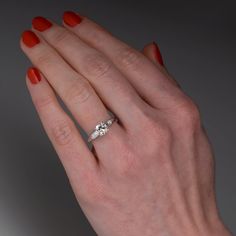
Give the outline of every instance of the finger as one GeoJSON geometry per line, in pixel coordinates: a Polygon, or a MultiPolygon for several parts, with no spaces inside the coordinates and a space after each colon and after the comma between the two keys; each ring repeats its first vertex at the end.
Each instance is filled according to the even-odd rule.
{"type": "MultiPolygon", "coordinates": [[[[92,87],[86,79],[77,73],[63,60],[59,54],[46,43],[41,39],[35,35],[32,31],[28,31],[23,34],[21,44],[23,50],[37,68],[39,68],[56,91],[65,103],[72,113],[80,125],[85,131],[88,135],[92,131],[98,122],[108,119],[110,117],[105,106],[92,87]],[[31,42],[37,43],[29,47],[31,42]]],[[[118,124],[114,122],[112,129],[118,129],[118,124]]]]}
{"type": "Polygon", "coordinates": [[[95,173],[97,166],[96,160],[84,141],[73,122],[60,106],[52,89],[48,83],[43,76],[36,68],[30,68],[27,73],[26,82],[34,104],[45,130],[55,149],[58,154],[61,161],[69,177],[72,182],[75,177],[80,181],[84,181],[84,177],[87,172],[95,173]]]}
{"type": "Polygon", "coordinates": [[[143,53],[148,59],[154,63],[154,64],[163,66],[164,69],[166,74],[167,74],[167,78],[176,86],[180,87],[179,83],[173,78],[169,76],[168,75],[168,71],[167,71],[165,66],[164,65],[162,56],[160,50],[158,46],[155,42],[154,42],[147,45],[143,48],[143,53]]]}
{"type": "Polygon", "coordinates": [[[183,93],[166,78],[170,75],[166,75],[164,68],[160,65],[155,65],[148,60],[143,54],[127,45],[123,42],[114,37],[104,29],[92,21],[85,17],[81,17],[74,13],[70,12],[66,12],[63,17],[64,21],[64,26],[79,36],[82,40],[106,55],[126,77],[136,89],[142,97],[152,105],[158,108],[168,109],[174,106],[181,101],[183,97],[185,97],[183,93]]]}
{"type": "Polygon", "coordinates": [[[130,118],[137,113],[136,109],[140,110],[140,106],[146,105],[144,102],[131,85],[114,65],[104,55],[88,45],[81,40],[74,34],[65,28],[52,23],[51,27],[44,30],[40,30],[39,26],[42,22],[47,20],[41,17],[36,17],[33,21],[33,26],[48,43],[55,48],[72,67],[86,78],[90,82],[104,102],[115,114],[117,114],[126,128],[132,127],[133,124],[130,118]]]}
{"type": "Polygon", "coordinates": [[[160,65],[164,66],[164,64],[163,59],[158,46],[154,41],[153,43],[147,44],[143,49],[143,51],[142,51],[145,56],[150,60],[156,64],[160,64],[160,65]]]}
{"type": "MultiPolygon", "coordinates": [[[[21,44],[23,50],[33,63],[38,68],[42,71],[46,78],[50,83],[62,99],[80,125],[88,135],[92,132],[97,124],[102,121],[106,120],[111,117],[108,113],[106,108],[88,81],[83,77],[77,73],[48,45],[40,38],[38,38],[32,31],[23,34],[21,44]]],[[[104,155],[104,150],[109,148],[114,141],[114,139],[122,139],[124,135],[124,129],[115,121],[109,129],[108,133],[102,137],[100,137],[93,141],[93,145],[94,145],[98,154],[102,154],[99,159],[105,165],[109,166],[115,163],[110,159],[108,154],[104,155]]]]}

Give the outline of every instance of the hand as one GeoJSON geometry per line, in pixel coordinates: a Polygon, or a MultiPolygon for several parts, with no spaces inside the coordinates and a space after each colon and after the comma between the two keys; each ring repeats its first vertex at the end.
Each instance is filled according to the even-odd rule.
{"type": "Polygon", "coordinates": [[[216,205],[214,188],[213,157],[212,150],[202,126],[199,111],[196,105],[180,88],[165,69],[158,49],[153,45],[145,48],[144,55],[119,40],[90,20],[68,11],[64,16],[64,27],[40,17],[33,19],[33,31],[27,31],[22,34],[21,48],[40,72],[35,68],[28,69],[27,85],[44,127],[61,160],[80,205],[97,234],[101,236],[161,236],[230,235],[220,219],[216,205]],[[93,141],[94,151],[90,150],[80,134],[71,118],[66,114],[57,101],[54,91],[60,96],[76,120],[88,135],[98,123],[109,118],[108,109],[118,117],[119,122],[113,124],[107,134],[93,141]]]}

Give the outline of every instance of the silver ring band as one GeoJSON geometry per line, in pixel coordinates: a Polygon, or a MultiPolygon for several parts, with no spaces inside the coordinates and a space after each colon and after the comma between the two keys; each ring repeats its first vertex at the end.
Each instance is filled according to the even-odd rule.
{"type": "Polygon", "coordinates": [[[115,117],[111,117],[111,118],[105,121],[103,121],[97,124],[95,128],[91,133],[88,138],[88,142],[90,142],[100,137],[100,136],[104,136],[109,130],[109,128],[113,123],[118,121],[119,120],[115,117]]]}

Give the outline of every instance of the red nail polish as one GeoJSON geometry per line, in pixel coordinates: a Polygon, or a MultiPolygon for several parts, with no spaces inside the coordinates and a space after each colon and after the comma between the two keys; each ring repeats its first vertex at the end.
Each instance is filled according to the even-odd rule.
{"type": "Polygon", "coordinates": [[[41,80],[41,76],[39,70],[37,68],[31,67],[33,68],[29,68],[27,72],[27,75],[29,79],[32,84],[36,84],[40,82],[41,80]]]}
{"type": "Polygon", "coordinates": [[[160,52],[160,50],[158,46],[154,41],[153,43],[155,50],[155,57],[158,62],[163,66],[164,66],[164,64],[162,56],[160,52]]]}
{"type": "Polygon", "coordinates": [[[38,16],[39,17],[35,17],[32,21],[33,28],[41,32],[42,32],[48,29],[52,26],[52,23],[46,19],[42,17],[38,16]]]}
{"type": "Polygon", "coordinates": [[[81,23],[82,19],[79,15],[73,12],[69,11],[65,12],[64,11],[63,18],[64,21],[68,26],[73,27],[81,23]]]}
{"type": "Polygon", "coordinates": [[[25,45],[31,48],[38,44],[40,41],[36,34],[33,32],[28,30],[28,31],[23,32],[22,37],[22,39],[25,45]]]}

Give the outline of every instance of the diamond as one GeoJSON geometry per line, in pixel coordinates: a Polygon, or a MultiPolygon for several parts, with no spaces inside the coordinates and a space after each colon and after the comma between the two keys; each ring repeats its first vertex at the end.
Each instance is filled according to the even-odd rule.
{"type": "Polygon", "coordinates": [[[108,129],[108,125],[106,123],[102,122],[96,126],[96,130],[99,134],[101,136],[105,135],[107,133],[108,129]]]}
{"type": "Polygon", "coordinates": [[[112,123],[112,120],[108,120],[107,123],[109,125],[113,124],[112,123]]]}
{"type": "Polygon", "coordinates": [[[100,136],[104,136],[109,130],[109,128],[113,123],[114,122],[118,120],[114,118],[112,118],[106,121],[104,121],[96,125],[94,130],[93,131],[90,135],[88,139],[89,142],[99,137],[100,136]]]}

